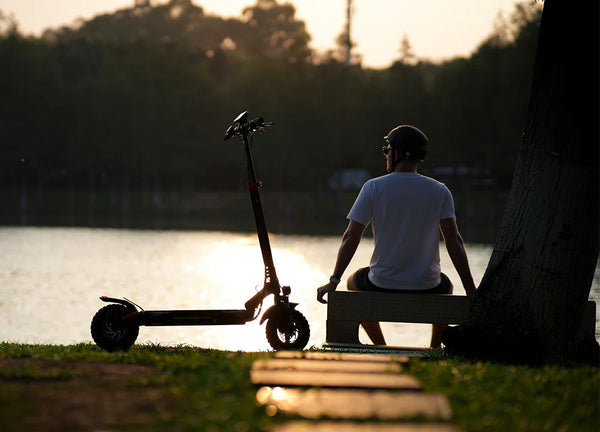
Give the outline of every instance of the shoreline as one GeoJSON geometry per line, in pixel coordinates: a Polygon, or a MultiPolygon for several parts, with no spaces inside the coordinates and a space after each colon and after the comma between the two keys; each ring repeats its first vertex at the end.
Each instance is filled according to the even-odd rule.
{"type": "MultiPolygon", "coordinates": [[[[134,191],[129,192],[100,190],[94,192],[81,190],[29,190],[25,192],[6,188],[0,190],[0,226],[33,226],[178,230],[222,231],[237,232],[254,232],[255,225],[247,191],[164,192],[134,191]]],[[[346,215],[356,197],[358,191],[335,192],[331,191],[274,191],[260,191],[269,233],[278,234],[341,236],[347,226],[346,215]]],[[[503,215],[507,192],[474,191],[454,191],[457,219],[461,232],[468,243],[493,244],[503,215]]]]}

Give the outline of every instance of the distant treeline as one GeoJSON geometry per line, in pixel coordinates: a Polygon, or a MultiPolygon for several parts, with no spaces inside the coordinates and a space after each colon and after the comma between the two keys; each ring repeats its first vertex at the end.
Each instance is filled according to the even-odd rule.
{"type": "Polygon", "coordinates": [[[167,4],[153,5],[148,1],[137,1],[135,6],[60,29],[48,30],[39,38],[22,36],[17,25],[5,25],[0,40],[0,129],[1,133],[0,186],[8,190],[74,189],[83,191],[106,190],[234,190],[244,187],[244,158],[237,140],[223,141],[223,132],[243,109],[277,123],[264,137],[256,137],[255,152],[258,174],[273,190],[327,190],[332,174],[341,170],[366,170],[374,176],[383,172],[382,137],[394,126],[404,123],[417,125],[430,137],[431,149],[423,170],[471,180],[504,191],[510,185],[528,101],[541,6],[528,4],[517,5],[511,17],[500,21],[470,58],[459,58],[438,64],[415,58],[405,38],[397,61],[385,70],[364,69],[356,58],[350,67],[345,60],[343,46],[326,53],[313,52],[304,23],[296,18],[293,6],[266,0],[246,9],[238,20],[209,15],[188,0],[173,0],[167,4]]]}

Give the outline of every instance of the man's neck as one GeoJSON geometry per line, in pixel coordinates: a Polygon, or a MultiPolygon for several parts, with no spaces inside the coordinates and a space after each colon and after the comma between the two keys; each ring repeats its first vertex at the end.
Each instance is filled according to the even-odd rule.
{"type": "Polygon", "coordinates": [[[414,173],[418,172],[417,171],[418,165],[418,161],[408,160],[404,160],[399,162],[396,166],[393,172],[414,173]]]}

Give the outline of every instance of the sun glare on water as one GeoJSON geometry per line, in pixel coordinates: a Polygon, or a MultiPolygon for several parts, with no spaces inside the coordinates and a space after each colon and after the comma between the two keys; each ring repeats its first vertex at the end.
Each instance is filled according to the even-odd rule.
{"type": "MultiPolygon", "coordinates": [[[[186,269],[191,276],[203,281],[203,286],[188,286],[188,295],[196,299],[194,307],[210,309],[243,309],[244,303],[263,287],[264,279],[264,264],[258,240],[248,235],[238,235],[228,234],[225,239],[216,240],[204,245],[205,253],[194,255],[190,252],[187,256],[186,269]]],[[[314,287],[326,278],[325,274],[319,269],[310,264],[294,242],[287,240],[285,245],[280,244],[272,245],[272,252],[278,279],[282,285],[290,285],[292,289],[291,301],[301,304],[297,307],[310,320],[310,303],[314,303],[314,287]]],[[[218,345],[211,347],[244,350],[265,350],[269,348],[265,335],[264,325],[259,327],[260,318],[243,326],[181,327],[177,337],[193,344],[204,345],[201,340],[206,339],[214,340],[215,332],[220,334],[218,345]]],[[[267,297],[260,312],[264,313],[273,303],[273,297],[267,297]]]]}
{"type": "MultiPolygon", "coordinates": [[[[244,309],[244,305],[264,284],[264,266],[258,239],[254,233],[117,230],[80,228],[9,228],[0,229],[0,246],[6,255],[0,266],[0,293],[2,297],[0,320],[0,338],[11,342],[68,344],[91,340],[90,323],[95,313],[106,305],[97,298],[102,295],[131,299],[146,310],[179,310],[244,309]]],[[[340,237],[271,235],[270,240],[279,283],[291,286],[290,302],[298,303],[297,309],[308,319],[311,335],[308,346],[320,346],[325,342],[326,306],[316,301],[316,288],[327,282],[335,263],[340,237]]],[[[229,350],[264,351],[270,350],[260,318],[242,325],[142,327],[136,344],[152,343],[171,346],[182,345],[229,350]]],[[[382,327],[390,345],[423,346],[429,343],[430,325],[383,323],[382,327]]],[[[491,253],[491,246],[467,245],[475,282],[481,279],[491,253]]],[[[365,238],[345,274],[344,279],[358,268],[368,264],[373,243],[365,238]]],[[[447,255],[442,249],[442,267],[455,285],[455,294],[464,294],[460,281],[447,255]]],[[[274,303],[271,295],[265,299],[261,315],[274,303]]],[[[599,279],[595,278],[592,292],[597,302],[599,279]]],[[[359,332],[360,341],[367,342],[363,333],[359,332]]],[[[345,279],[338,289],[345,289],[345,279]]]]}

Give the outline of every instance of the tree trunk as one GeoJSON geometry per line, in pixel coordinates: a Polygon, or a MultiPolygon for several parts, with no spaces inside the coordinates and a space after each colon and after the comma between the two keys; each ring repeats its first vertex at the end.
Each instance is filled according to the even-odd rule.
{"type": "Polygon", "coordinates": [[[465,324],[447,329],[442,340],[450,352],[463,355],[529,363],[562,361],[582,358],[598,362],[598,345],[593,335],[582,336],[582,319],[598,258],[598,137],[598,2],[576,4],[563,0],[546,0],[542,17],[527,118],[513,183],[504,216],[491,258],[465,324]]]}

